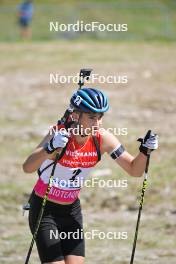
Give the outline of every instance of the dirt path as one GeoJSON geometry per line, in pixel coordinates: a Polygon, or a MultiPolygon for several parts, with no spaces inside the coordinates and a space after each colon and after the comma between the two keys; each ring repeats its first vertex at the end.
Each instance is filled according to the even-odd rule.
{"type": "MultiPolygon", "coordinates": [[[[105,119],[105,126],[128,127],[128,136],[120,136],[121,140],[129,151],[133,154],[137,153],[138,147],[136,137],[143,135],[148,128],[156,130],[160,136],[160,149],[153,156],[150,169],[150,178],[145,203],[136,255],[136,264],[175,264],[176,259],[175,244],[176,215],[175,206],[176,197],[175,190],[176,185],[175,170],[176,159],[175,154],[176,141],[175,137],[176,127],[176,106],[175,102],[176,94],[175,64],[176,48],[174,44],[160,44],[156,43],[144,44],[107,43],[103,44],[90,42],[69,44],[62,43],[30,44],[0,44],[0,96],[1,100],[0,123],[1,127],[0,134],[0,140],[1,146],[0,151],[1,161],[0,166],[1,172],[0,183],[1,187],[0,222],[1,241],[0,246],[0,263],[4,264],[17,263],[22,264],[31,238],[27,224],[27,217],[23,218],[21,214],[21,204],[26,200],[26,196],[30,191],[36,180],[36,175],[26,175],[22,172],[21,165],[23,161],[45,133],[49,125],[55,123],[68,104],[68,98],[77,85],[65,84],[49,85],[49,73],[54,72],[61,74],[73,74],[83,66],[91,67],[100,74],[128,74],[128,84],[101,85],[108,95],[110,100],[111,108],[105,119]]],[[[129,234],[127,240],[100,240],[96,239],[87,241],[87,258],[86,263],[111,263],[128,264],[130,257],[137,213],[137,199],[142,181],[142,179],[131,179],[125,174],[106,156],[98,169],[112,169],[112,175],[104,177],[115,179],[128,179],[128,188],[124,190],[120,189],[88,189],[82,192],[82,201],[85,223],[85,230],[96,228],[106,231],[125,231],[129,234]]],[[[31,263],[38,263],[38,258],[35,249],[31,259],[31,263]]]]}

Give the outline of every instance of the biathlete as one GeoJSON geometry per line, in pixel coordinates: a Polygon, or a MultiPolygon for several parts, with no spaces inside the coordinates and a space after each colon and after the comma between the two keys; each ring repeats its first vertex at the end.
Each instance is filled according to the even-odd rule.
{"type": "Polygon", "coordinates": [[[24,172],[29,173],[38,171],[39,177],[34,187],[33,194],[31,198],[31,207],[29,213],[29,224],[32,234],[35,228],[36,222],[47,187],[52,168],[53,161],[55,158],[57,151],[66,146],[65,154],[59,159],[56,166],[52,184],[37,235],[36,243],[41,263],[56,264],[83,264],[85,256],[85,245],[84,236],[80,235],[76,240],[73,236],[50,236],[53,234],[65,234],[78,232],[82,235],[83,225],[83,220],[79,196],[82,182],[89,175],[90,171],[99,161],[104,153],[108,153],[111,158],[131,176],[140,177],[144,173],[147,157],[147,151],[157,149],[158,145],[158,139],[157,135],[152,135],[142,141],[139,148],[139,152],[135,158],[126,151],[124,147],[114,135],[104,129],[102,134],[100,131],[103,115],[109,108],[107,97],[102,91],[90,88],[84,88],[75,92],[71,98],[70,102],[71,106],[74,110],[71,114],[72,126],[73,130],[69,133],[61,130],[62,125],[58,125],[54,127],[57,131],[47,135],[23,164],[24,172]],[[78,128],[79,133],[73,134],[74,128],[78,128]]]}
{"type": "Polygon", "coordinates": [[[33,1],[31,0],[24,0],[18,7],[18,22],[21,29],[21,33],[20,31],[21,37],[23,39],[27,39],[31,38],[32,33],[31,31],[30,24],[31,24],[34,11],[33,1]]]}

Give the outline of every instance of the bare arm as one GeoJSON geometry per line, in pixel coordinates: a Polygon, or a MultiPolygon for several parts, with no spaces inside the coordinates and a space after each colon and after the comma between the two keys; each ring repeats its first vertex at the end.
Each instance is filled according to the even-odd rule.
{"type": "MultiPolygon", "coordinates": [[[[115,162],[122,168],[131,176],[138,177],[142,176],[143,172],[144,172],[147,159],[147,157],[143,154],[141,152],[135,157],[134,157],[126,151],[124,151],[122,155],[119,158],[115,159],[115,162]]],[[[107,131],[103,134],[103,140],[102,151],[110,154],[116,147],[120,146],[120,142],[119,141],[114,135],[107,131]]]]}
{"type": "Polygon", "coordinates": [[[26,160],[23,165],[23,168],[24,172],[29,173],[31,173],[35,171],[40,167],[44,160],[49,159],[51,159],[53,156],[53,154],[47,154],[43,147],[45,143],[49,141],[52,137],[53,136],[48,133],[36,148],[32,153],[26,160]]]}

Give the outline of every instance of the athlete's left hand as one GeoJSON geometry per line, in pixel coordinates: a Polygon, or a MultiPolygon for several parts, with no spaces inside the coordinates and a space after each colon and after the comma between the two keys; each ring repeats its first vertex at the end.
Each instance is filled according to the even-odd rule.
{"type": "Polygon", "coordinates": [[[144,138],[140,138],[137,140],[141,142],[141,144],[139,148],[140,152],[141,152],[145,155],[148,155],[149,153],[150,152],[157,149],[158,147],[158,135],[153,133],[147,133],[144,138]]]}

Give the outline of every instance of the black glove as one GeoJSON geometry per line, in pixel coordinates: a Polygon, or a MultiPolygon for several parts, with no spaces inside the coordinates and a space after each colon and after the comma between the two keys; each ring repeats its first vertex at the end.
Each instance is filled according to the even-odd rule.
{"type": "Polygon", "coordinates": [[[158,135],[151,132],[151,130],[149,130],[145,136],[144,138],[139,138],[137,141],[141,142],[141,144],[139,148],[140,152],[142,152],[145,156],[146,154],[146,156],[150,154],[151,152],[152,151],[158,148],[158,135]]]}

